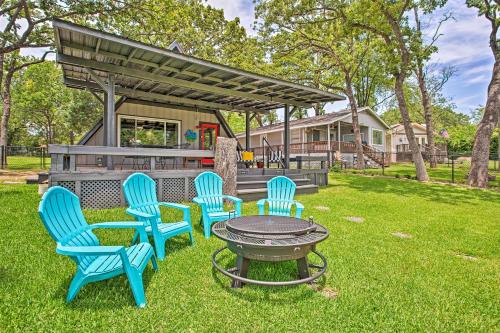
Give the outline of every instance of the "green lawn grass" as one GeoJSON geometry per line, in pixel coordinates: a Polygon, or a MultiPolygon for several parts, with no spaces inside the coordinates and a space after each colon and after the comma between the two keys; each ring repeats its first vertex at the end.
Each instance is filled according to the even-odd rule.
{"type": "MultiPolygon", "coordinates": [[[[69,258],[54,254],[55,245],[43,227],[36,213],[39,198],[33,185],[0,185],[1,227],[0,254],[0,331],[42,331],[131,332],[135,331],[174,332],[361,332],[387,331],[408,332],[498,332],[500,328],[500,264],[500,193],[410,181],[334,174],[328,187],[322,188],[318,194],[297,197],[306,206],[304,217],[313,215],[316,221],[326,226],[332,234],[317,247],[328,259],[329,267],[325,278],[319,281],[320,287],[338,292],[337,298],[330,299],[306,285],[276,288],[249,286],[236,290],[228,288],[229,280],[212,270],[210,254],[224,243],[214,237],[205,240],[197,223],[195,229],[196,246],[189,247],[187,236],[179,236],[167,244],[167,259],[160,263],[160,271],[154,274],[151,268],[146,269],[144,277],[148,304],[145,309],[136,309],[125,277],[121,277],[85,286],[73,302],[66,305],[64,298],[75,267],[69,258]],[[364,223],[351,223],[345,217],[364,217],[364,223]],[[413,236],[407,239],[395,237],[394,231],[413,236]],[[329,207],[325,212],[320,206],[329,207]]],[[[268,277],[291,278],[295,268],[293,263],[279,265],[259,264],[250,266],[250,277],[268,277]]],[[[121,209],[84,212],[90,222],[128,219],[121,209]]],[[[125,244],[131,240],[131,232],[103,231],[99,235],[104,244],[125,244]]],[[[256,204],[252,202],[243,205],[244,214],[256,213],[256,204]]],[[[199,219],[199,209],[192,207],[193,222],[199,219]]],[[[223,262],[229,267],[232,263],[232,255],[227,255],[223,262]]]]}
{"type": "Polygon", "coordinates": [[[45,168],[42,168],[41,161],[41,157],[19,156],[8,156],[7,158],[8,170],[23,171],[37,171],[46,170],[50,168],[50,157],[45,157],[45,168]]]}
{"type": "MultiPolygon", "coordinates": [[[[415,165],[411,163],[393,163],[382,171],[382,168],[368,169],[364,171],[357,171],[349,170],[350,172],[380,175],[384,172],[384,175],[402,178],[412,178],[416,176],[415,165]]],[[[427,171],[431,180],[445,182],[452,182],[452,167],[445,164],[439,164],[437,168],[430,168],[427,163],[427,171]]],[[[454,178],[454,182],[460,184],[465,184],[467,180],[467,176],[470,168],[470,162],[465,162],[461,163],[457,163],[454,168],[455,175],[454,178]]],[[[496,176],[496,180],[490,181],[488,186],[495,187],[500,187],[500,172],[495,170],[493,160],[490,163],[489,173],[496,176]]]]}

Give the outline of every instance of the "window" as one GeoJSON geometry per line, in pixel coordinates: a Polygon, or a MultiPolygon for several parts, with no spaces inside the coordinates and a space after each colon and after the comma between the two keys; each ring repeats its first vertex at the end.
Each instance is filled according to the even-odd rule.
{"type": "Polygon", "coordinates": [[[383,145],[383,131],[381,130],[376,129],[372,129],[372,144],[375,145],[383,145]]]}
{"type": "Polygon", "coordinates": [[[314,130],[312,131],[313,141],[320,141],[320,131],[318,130],[314,130]]]}
{"type": "Polygon", "coordinates": [[[135,147],[139,146],[144,147],[158,147],[173,148],[180,143],[180,122],[176,121],[144,118],[140,118],[124,116],[119,116],[119,143],[120,147],[135,147]]]}
{"type": "MultiPolygon", "coordinates": [[[[355,142],[355,135],[353,134],[343,134],[342,137],[342,141],[349,142],[355,142]]],[[[365,143],[365,138],[364,133],[360,133],[361,137],[362,144],[364,141],[365,143]]]]}

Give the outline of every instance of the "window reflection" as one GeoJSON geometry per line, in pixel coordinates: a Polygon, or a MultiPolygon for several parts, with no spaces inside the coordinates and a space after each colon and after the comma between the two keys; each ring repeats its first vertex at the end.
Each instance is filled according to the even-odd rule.
{"type": "Polygon", "coordinates": [[[159,147],[172,148],[179,144],[179,123],[159,120],[137,119],[126,117],[120,117],[120,147],[159,147]]]}

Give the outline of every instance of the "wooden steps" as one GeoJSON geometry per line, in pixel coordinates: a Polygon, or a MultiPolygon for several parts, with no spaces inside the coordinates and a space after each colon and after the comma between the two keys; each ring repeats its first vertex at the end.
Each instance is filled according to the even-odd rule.
{"type": "MultiPolygon", "coordinates": [[[[238,175],[237,182],[237,197],[238,197],[245,201],[254,201],[268,197],[267,196],[267,181],[276,176],[277,175],[238,175]]],[[[318,192],[318,186],[311,183],[311,181],[300,174],[288,174],[286,176],[292,179],[297,185],[296,191],[296,195],[301,194],[313,194],[318,192]]]]}

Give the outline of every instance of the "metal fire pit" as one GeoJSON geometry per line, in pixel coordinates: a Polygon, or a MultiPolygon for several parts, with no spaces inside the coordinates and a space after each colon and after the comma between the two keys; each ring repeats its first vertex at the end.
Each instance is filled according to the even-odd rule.
{"type": "Polygon", "coordinates": [[[252,284],[270,286],[285,286],[311,282],[323,275],[327,267],[327,263],[325,257],[315,249],[315,245],[328,237],[328,230],[320,225],[310,221],[290,217],[276,216],[245,216],[215,223],[212,228],[212,232],[219,238],[227,242],[227,246],[222,247],[213,253],[212,258],[213,266],[219,271],[232,279],[232,287],[238,288],[246,284],[252,284]],[[296,260],[299,274],[299,279],[288,281],[261,281],[247,278],[248,268],[251,260],[274,262],[296,260]],[[236,268],[226,269],[219,265],[217,261],[218,254],[228,249],[237,255],[236,268]],[[321,265],[308,264],[307,255],[311,252],[318,256],[322,261],[321,265]],[[310,274],[309,267],[317,270],[314,274],[310,274]]]}

